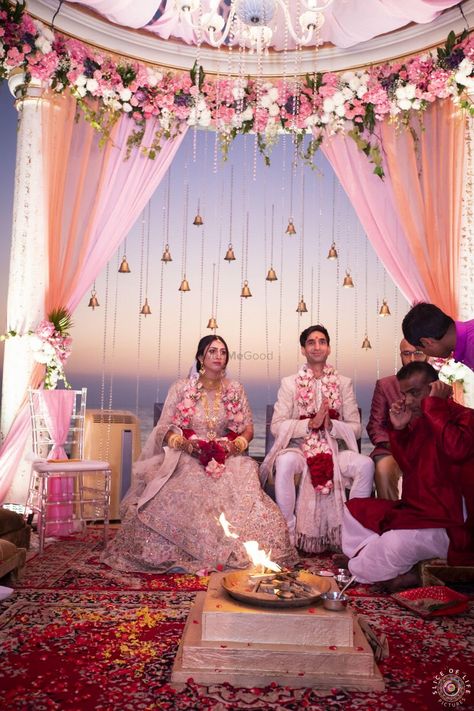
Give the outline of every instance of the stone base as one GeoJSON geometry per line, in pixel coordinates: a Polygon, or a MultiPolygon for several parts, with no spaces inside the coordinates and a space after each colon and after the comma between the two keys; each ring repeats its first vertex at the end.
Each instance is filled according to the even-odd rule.
{"type": "MultiPolygon", "coordinates": [[[[328,690],[334,687],[357,691],[383,691],[385,687],[383,678],[376,665],[372,651],[356,620],[349,610],[343,613],[323,611],[335,622],[340,615],[350,615],[353,632],[352,644],[345,645],[325,644],[313,645],[306,643],[275,643],[211,640],[203,640],[203,620],[206,609],[209,605],[209,593],[198,593],[189,615],[172,672],[171,683],[178,688],[191,678],[198,684],[209,685],[225,682],[237,687],[265,687],[272,683],[296,688],[311,687],[328,690]]],[[[288,610],[264,610],[255,608],[256,614],[255,621],[267,612],[277,616],[282,612],[288,614],[288,610]]],[[[247,605],[232,601],[232,605],[237,605],[244,613],[254,609],[247,605]]],[[[281,620],[275,622],[281,631],[289,622],[281,620]]],[[[237,614],[233,629],[236,637],[240,618],[237,614]]],[[[229,610],[223,610],[223,621],[228,616],[229,610]]],[[[293,616],[298,611],[292,610],[293,616]]]]}

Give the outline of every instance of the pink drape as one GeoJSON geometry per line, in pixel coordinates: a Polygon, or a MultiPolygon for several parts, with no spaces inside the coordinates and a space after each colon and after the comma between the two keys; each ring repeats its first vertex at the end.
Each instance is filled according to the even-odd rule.
{"type": "MultiPolygon", "coordinates": [[[[163,178],[176,153],[186,132],[186,128],[173,140],[163,140],[154,161],[143,155],[139,148],[134,148],[129,159],[124,161],[127,150],[127,140],[136,129],[134,122],[124,115],[113,128],[109,140],[103,148],[99,147],[99,136],[81,116],[76,124],[76,102],[68,94],[59,96],[52,95],[43,104],[43,151],[45,166],[45,193],[47,197],[49,265],[49,276],[45,300],[45,314],[54,308],[65,306],[73,313],[84,294],[123,240],[163,178]]],[[[25,448],[29,431],[27,410],[22,408],[4,442],[0,452],[0,501],[4,500],[25,448]]],[[[160,125],[157,121],[147,121],[143,144],[150,146],[160,125]]]]}
{"type": "MultiPolygon", "coordinates": [[[[66,459],[66,453],[64,447],[70,426],[74,402],[76,395],[73,390],[43,390],[38,393],[37,405],[54,446],[48,454],[48,459],[53,460],[66,459]]],[[[67,535],[73,531],[73,505],[69,503],[52,505],[48,506],[48,514],[46,522],[48,535],[67,535]],[[64,520],[56,523],[48,523],[48,519],[64,520]]],[[[71,500],[74,486],[74,479],[70,477],[50,477],[48,484],[48,501],[71,500]]]]}
{"type": "Polygon", "coordinates": [[[414,118],[410,130],[396,129],[393,124],[383,123],[381,129],[385,176],[383,180],[372,174],[373,166],[349,137],[335,136],[324,143],[323,149],[353,205],[370,241],[392,278],[410,303],[423,300],[435,303],[456,319],[458,311],[458,271],[464,150],[465,122],[462,113],[456,109],[450,100],[436,101],[423,115],[422,127],[414,118]]]}

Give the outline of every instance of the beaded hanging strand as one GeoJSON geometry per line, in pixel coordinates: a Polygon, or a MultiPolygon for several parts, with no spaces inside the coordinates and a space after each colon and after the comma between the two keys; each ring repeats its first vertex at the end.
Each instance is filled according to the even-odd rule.
{"type": "MultiPolygon", "coordinates": [[[[107,365],[108,353],[107,349],[108,333],[109,292],[109,277],[110,271],[108,262],[106,269],[105,280],[104,313],[103,332],[102,363],[102,367],[100,393],[100,409],[102,413],[105,408],[105,386],[107,365]]],[[[110,441],[109,432],[104,436],[101,429],[101,434],[99,444],[99,455],[101,456],[104,449],[104,441],[105,443],[105,447],[108,451],[109,441],[110,441]]],[[[104,451],[104,457],[109,453],[104,451]]]]}
{"type": "MultiPolygon", "coordinates": [[[[188,175],[188,164],[186,160],[185,169],[186,180],[185,185],[185,200],[183,220],[182,243],[182,268],[183,280],[186,279],[187,249],[188,221],[189,188],[188,175]]],[[[178,329],[178,377],[181,378],[182,337],[183,305],[184,292],[180,290],[179,318],[178,329]]]]}
{"type": "Polygon", "coordinates": [[[143,300],[143,273],[144,265],[145,243],[145,209],[142,213],[140,240],[140,260],[139,283],[139,310],[138,323],[137,346],[136,373],[136,397],[135,408],[136,414],[138,417],[139,403],[140,377],[141,347],[142,321],[142,315],[140,311],[143,300]]]}
{"type": "MultiPolygon", "coordinates": [[[[160,381],[161,359],[162,334],[163,310],[164,278],[164,269],[166,263],[162,260],[160,260],[160,279],[159,298],[158,311],[159,315],[157,333],[156,358],[156,389],[155,402],[160,402],[160,381]]],[[[167,240],[167,229],[169,229],[168,211],[169,209],[169,191],[170,189],[169,170],[165,198],[165,203],[168,207],[168,208],[163,204],[162,211],[162,232],[167,240]]]]}

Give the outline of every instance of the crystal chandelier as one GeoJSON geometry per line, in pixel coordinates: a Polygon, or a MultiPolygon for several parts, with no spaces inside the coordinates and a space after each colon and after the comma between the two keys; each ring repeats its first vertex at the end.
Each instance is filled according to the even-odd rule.
{"type": "Polygon", "coordinates": [[[226,43],[230,33],[232,33],[232,41],[246,46],[251,51],[263,52],[272,44],[274,28],[278,22],[278,14],[283,14],[285,23],[289,33],[297,45],[308,45],[314,42],[314,36],[321,28],[325,20],[323,12],[332,4],[333,0],[301,0],[300,7],[302,11],[296,18],[300,29],[295,29],[290,11],[284,0],[231,0],[229,12],[226,21],[219,11],[220,0],[209,0],[208,4],[200,0],[173,0],[180,19],[189,25],[213,47],[219,47],[226,43]],[[204,12],[203,4],[209,7],[209,12],[204,12]]]}

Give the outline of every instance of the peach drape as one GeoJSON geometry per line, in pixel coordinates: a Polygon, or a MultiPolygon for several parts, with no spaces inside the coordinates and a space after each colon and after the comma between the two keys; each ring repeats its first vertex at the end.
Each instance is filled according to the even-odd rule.
{"type": "MultiPolygon", "coordinates": [[[[60,95],[52,94],[42,104],[44,175],[44,187],[48,225],[48,273],[46,281],[45,315],[54,308],[65,307],[73,312],[91,284],[124,239],[164,176],[176,153],[186,132],[186,127],[175,139],[163,140],[155,160],[148,159],[137,147],[132,150],[130,157],[126,160],[128,138],[136,129],[136,124],[125,115],[121,117],[111,131],[110,139],[101,148],[98,134],[81,116],[76,116],[76,102],[68,93],[60,95]]],[[[0,450],[0,502],[4,499],[23,454],[29,434],[27,407],[22,405],[0,450]]],[[[146,122],[144,145],[151,145],[160,124],[155,119],[146,122]]],[[[31,387],[39,387],[38,370],[30,380],[31,387]]]]}
{"type": "Polygon", "coordinates": [[[348,195],[373,247],[396,284],[410,302],[424,300],[435,303],[455,319],[458,313],[458,273],[465,128],[464,117],[449,99],[436,102],[422,114],[422,125],[417,118],[412,119],[410,130],[385,122],[379,125],[385,175],[383,180],[372,174],[373,168],[364,153],[359,151],[350,137],[339,135],[329,138],[323,145],[323,150],[348,195]]]}
{"type": "Polygon", "coordinates": [[[395,207],[403,225],[413,256],[431,302],[456,319],[458,312],[458,295],[459,249],[461,229],[465,120],[463,112],[456,108],[450,100],[436,101],[421,117],[421,124],[417,119],[413,119],[409,130],[397,131],[393,124],[382,123],[381,133],[385,162],[392,188],[395,207]]]}

